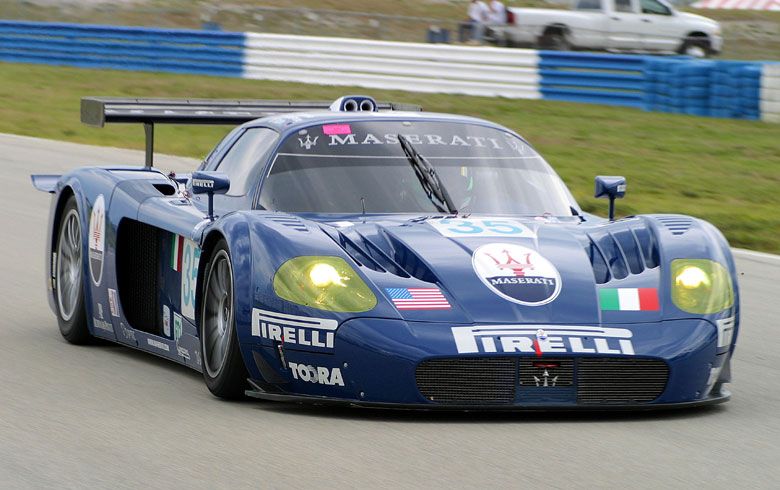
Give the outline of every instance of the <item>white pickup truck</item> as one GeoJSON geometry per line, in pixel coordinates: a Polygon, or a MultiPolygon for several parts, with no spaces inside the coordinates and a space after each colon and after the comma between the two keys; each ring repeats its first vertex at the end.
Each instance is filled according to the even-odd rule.
{"type": "Polygon", "coordinates": [[[540,47],[544,49],[565,50],[571,49],[634,52],[656,52],[677,53],[703,57],[719,53],[723,44],[720,25],[715,21],[702,16],[678,11],[663,0],[576,0],[571,10],[520,8],[509,8],[508,23],[504,26],[490,26],[489,37],[498,44],[540,47]]]}

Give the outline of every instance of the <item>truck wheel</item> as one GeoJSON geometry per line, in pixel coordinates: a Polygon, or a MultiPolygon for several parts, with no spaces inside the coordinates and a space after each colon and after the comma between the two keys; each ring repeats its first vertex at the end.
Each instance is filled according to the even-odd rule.
{"type": "Polygon", "coordinates": [[[706,58],[711,54],[710,43],[706,38],[693,38],[685,40],[680,50],[680,54],[686,55],[698,58],[706,58]]]}
{"type": "Polygon", "coordinates": [[[203,361],[203,374],[205,382],[211,393],[220,398],[233,399],[243,398],[247,383],[248,374],[243,362],[235,329],[235,296],[232,263],[227,244],[223,238],[216,246],[206,269],[201,306],[200,328],[201,350],[203,361]]]}
{"type": "Polygon", "coordinates": [[[54,284],[58,324],[61,334],[70,344],[85,344],[91,342],[91,336],[88,330],[84,294],[84,256],[81,220],[75,196],[70,196],[64,206],[57,231],[56,256],[54,267],[54,284]]]}
{"type": "Polygon", "coordinates": [[[549,30],[540,38],[540,46],[544,49],[560,51],[567,51],[571,50],[571,45],[565,32],[558,29],[549,30]]]}

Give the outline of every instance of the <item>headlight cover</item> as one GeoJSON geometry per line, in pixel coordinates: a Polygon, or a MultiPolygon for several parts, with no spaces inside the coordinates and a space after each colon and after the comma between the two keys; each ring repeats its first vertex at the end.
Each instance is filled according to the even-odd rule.
{"type": "Polygon", "coordinates": [[[705,259],[674,259],[671,264],[671,282],[672,300],[678,308],[689,313],[698,314],[710,314],[722,311],[734,305],[734,294],[732,282],[730,275],[726,268],[717,262],[705,259]]]}
{"type": "Polygon", "coordinates": [[[275,273],[273,284],[275,293],[282,298],[297,304],[324,310],[338,312],[364,312],[373,309],[377,303],[376,296],[346,261],[339,257],[325,256],[301,256],[286,261],[275,273]]]}

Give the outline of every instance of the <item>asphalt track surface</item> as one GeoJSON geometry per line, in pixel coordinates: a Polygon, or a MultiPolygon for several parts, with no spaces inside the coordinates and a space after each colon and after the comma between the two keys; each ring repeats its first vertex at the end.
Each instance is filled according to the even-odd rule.
{"type": "MultiPolygon", "coordinates": [[[[64,342],[44,296],[44,237],[50,197],[31,188],[29,173],[61,173],[74,166],[142,162],[142,153],[0,135],[0,355],[0,488],[206,488],[501,487],[524,488],[673,488],[703,487],[780,488],[780,258],[741,253],[737,256],[743,297],[742,331],[733,365],[733,399],[724,405],[687,411],[619,414],[450,414],[303,407],[265,402],[223,402],[212,397],[197,372],[121,346],[75,347],[64,342]]],[[[160,169],[191,169],[196,161],[160,157],[160,169]]]]}

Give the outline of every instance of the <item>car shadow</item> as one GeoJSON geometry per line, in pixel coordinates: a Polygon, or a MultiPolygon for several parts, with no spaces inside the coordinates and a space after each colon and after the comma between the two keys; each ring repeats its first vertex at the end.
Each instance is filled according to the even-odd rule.
{"type": "Polygon", "coordinates": [[[382,409],[372,408],[311,405],[293,403],[258,401],[256,409],[299,417],[336,418],[345,420],[410,423],[585,423],[642,422],[658,420],[682,420],[707,416],[714,416],[727,410],[723,405],[706,406],[676,409],[637,410],[559,411],[461,411],[382,409]]]}

